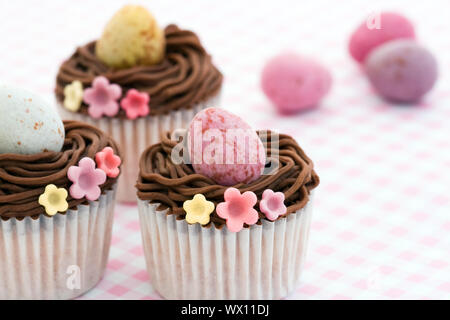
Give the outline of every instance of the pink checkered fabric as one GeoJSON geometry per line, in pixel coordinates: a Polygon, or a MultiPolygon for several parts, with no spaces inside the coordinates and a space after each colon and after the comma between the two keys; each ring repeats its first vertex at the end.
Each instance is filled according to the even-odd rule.
{"type": "MultiPolygon", "coordinates": [[[[226,76],[222,107],[240,115],[256,128],[269,128],[293,135],[314,161],[322,182],[317,191],[307,262],[298,289],[287,299],[450,299],[450,294],[450,195],[448,191],[450,183],[450,85],[447,71],[450,66],[450,26],[447,15],[450,6],[448,1],[364,1],[355,0],[277,1],[277,9],[259,2],[232,0],[222,2],[195,0],[186,1],[167,0],[147,2],[162,26],[173,21],[197,32],[226,76]],[[364,75],[348,55],[346,47],[350,32],[365,16],[384,8],[401,11],[415,22],[420,40],[436,54],[442,71],[440,80],[434,91],[417,107],[393,106],[379,99],[370,88],[364,75]],[[265,60],[285,49],[290,49],[319,58],[332,72],[334,79],[332,90],[320,108],[314,111],[291,117],[279,117],[259,89],[260,72],[265,60]]],[[[98,37],[105,23],[125,1],[113,0],[71,1],[51,0],[35,3],[23,0],[1,1],[0,10],[3,31],[0,46],[2,66],[0,73],[1,81],[27,87],[52,99],[56,72],[60,62],[71,54],[76,46],[98,37]]],[[[104,279],[81,299],[161,299],[152,287],[145,268],[136,206],[118,205],[109,264],[104,279]]]]}

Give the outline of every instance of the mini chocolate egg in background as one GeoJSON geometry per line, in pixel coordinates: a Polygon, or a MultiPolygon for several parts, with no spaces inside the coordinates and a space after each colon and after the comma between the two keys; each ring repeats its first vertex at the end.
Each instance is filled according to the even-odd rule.
{"type": "Polygon", "coordinates": [[[364,65],[368,77],[373,87],[381,96],[390,101],[408,103],[414,103],[418,101],[433,88],[438,78],[438,64],[433,54],[427,49],[413,40],[402,39],[388,42],[378,47],[371,52],[367,58],[364,65]]]}
{"type": "Polygon", "coordinates": [[[363,63],[370,52],[379,46],[390,41],[401,39],[415,39],[415,32],[413,23],[406,17],[398,13],[392,12],[380,12],[361,23],[351,36],[349,41],[348,48],[350,54],[358,63],[363,63]],[[370,18],[375,19],[372,22],[370,18]]]}
{"type": "Polygon", "coordinates": [[[34,154],[47,151],[53,151],[60,152],[63,146],[65,135],[64,125],[56,110],[47,102],[37,95],[26,90],[12,86],[6,85],[0,85],[0,111],[2,122],[0,129],[0,154],[8,153],[21,154],[34,154]]]}
{"type": "Polygon", "coordinates": [[[301,111],[318,107],[321,101],[330,90],[332,83],[332,77],[328,69],[314,59],[295,53],[289,52],[285,52],[270,59],[265,65],[262,71],[261,78],[261,88],[265,94],[281,114],[293,114],[301,111]]]}

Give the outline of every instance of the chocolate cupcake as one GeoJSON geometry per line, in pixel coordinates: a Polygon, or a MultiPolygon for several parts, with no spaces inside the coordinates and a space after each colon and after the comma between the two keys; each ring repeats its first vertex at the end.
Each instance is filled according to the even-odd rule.
{"type": "Polygon", "coordinates": [[[203,47],[197,35],[191,31],[182,29],[172,24],[161,30],[152,16],[147,10],[139,6],[124,6],[108,23],[101,38],[78,48],[74,54],[60,66],[57,76],[55,94],[64,118],[87,122],[103,130],[113,136],[123,150],[124,158],[123,174],[119,184],[118,200],[135,201],[134,186],[138,172],[138,157],[146,147],[159,141],[161,132],[186,127],[197,112],[218,102],[222,83],[222,74],[213,64],[210,56],[203,47]]]}
{"type": "MultiPolygon", "coordinates": [[[[206,154],[214,143],[221,140],[228,146],[234,144],[231,154],[244,154],[251,158],[251,148],[239,149],[244,143],[217,138],[221,136],[225,138],[232,128],[250,130],[240,118],[218,109],[209,108],[199,113],[194,119],[182,143],[167,132],[161,142],[150,147],[143,153],[140,162],[140,173],[137,185],[138,202],[145,257],[154,288],[164,297],[170,299],[277,299],[285,296],[296,287],[305,257],[312,209],[312,192],[319,183],[319,179],[310,160],[292,137],[268,131],[257,131],[259,142],[253,145],[257,160],[237,163],[221,162],[216,156],[223,149],[214,147],[214,161],[207,160],[206,154]],[[196,154],[194,127],[195,120],[202,123],[203,154],[196,154]],[[215,139],[205,143],[205,134],[210,130],[217,130],[215,139]],[[182,150],[183,157],[193,163],[181,162],[175,157],[182,150]],[[199,155],[202,162],[197,162],[199,155]]],[[[247,145],[251,146],[252,135],[254,131],[247,136],[247,145]]]]}
{"type": "Polygon", "coordinates": [[[61,121],[55,111],[38,97],[22,90],[8,87],[0,87],[0,104],[11,111],[5,121],[8,131],[0,130],[0,239],[0,299],[67,299],[75,297],[92,288],[101,278],[105,270],[110,244],[117,181],[120,171],[119,149],[111,138],[95,127],[76,121],[61,121]]]}

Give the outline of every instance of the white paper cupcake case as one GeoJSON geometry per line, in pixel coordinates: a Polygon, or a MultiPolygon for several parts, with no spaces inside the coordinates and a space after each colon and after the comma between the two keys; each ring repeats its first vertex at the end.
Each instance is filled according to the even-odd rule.
{"type": "Polygon", "coordinates": [[[65,215],[59,214],[52,217],[41,216],[35,220],[28,217],[20,221],[14,218],[6,221],[0,220],[0,299],[69,299],[79,296],[96,285],[103,275],[106,266],[110,245],[114,212],[114,202],[115,190],[109,190],[96,201],[90,201],[88,205],[79,205],[77,210],[69,210],[65,215]]]}
{"type": "Polygon", "coordinates": [[[146,148],[156,143],[160,142],[160,133],[177,129],[186,129],[193,117],[201,110],[213,106],[217,107],[220,100],[220,95],[219,95],[189,109],[184,109],[168,113],[163,115],[144,117],[133,120],[126,119],[108,118],[94,119],[88,115],[68,111],[63,106],[59,106],[59,110],[63,119],[68,120],[76,120],[90,124],[109,134],[118,144],[121,150],[123,163],[119,180],[117,200],[123,202],[136,202],[136,191],[135,186],[139,171],[139,160],[142,153],[146,148]]]}
{"type": "Polygon", "coordinates": [[[165,298],[170,299],[279,299],[286,296],[296,288],[305,258],[312,212],[312,198],[303,209],[274,222],[263,220],[262,225],[254,225],[237,233],[232,233],[226,228],[219,229],[202,227],[198,224],[190,225],[184,220],[177,220],[175,215],[167,215],[165,211],[156,211],[157,204],[151,204],[147,201],[138,200],[139,212],[145,257],[152,284],[156,291],[165,298]]]}

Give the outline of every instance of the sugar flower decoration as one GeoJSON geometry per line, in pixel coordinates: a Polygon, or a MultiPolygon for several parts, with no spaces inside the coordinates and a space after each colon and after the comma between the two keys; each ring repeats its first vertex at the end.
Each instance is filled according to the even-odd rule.
{"type": "Polygon", "coordinates": [[[186,218],[185,216],[186,221],[190,224],[199,223],[202,225],[207,225],[210,221],[210,215],[214,209],[214,203],[210,201],[207,201],[205,197],[201,194],[196,194],[192,200],[188,200],[183,203],[183,208],[186,213],[186,218]]]}
{"type": "Polygon", "coordinates": [[[233,232],[239,232],[243,227],[244,223],[251,226],[257,222],[259,217],[257,211],[252,207],[256,204],[257,200],[255,193],[248,191],[241,194],[239,190],[235,188],[229,188],[225,191],[224,196],[225,202],[219,203],[216,208],[216,212],[221,218],[226,219],[226,223],[229,230],[233,232]]]}
{"type": "Polygon", "coordinates": [[[66,85],[64,89],[64,97],[63,106],[70,111],[74,112],[78,111],[81,105],[83,98],[83,87],[82,83],[78,80],[74,80],[71,84],[66,85]]]}
{"type": "Polygon", "coordinates": [[[287,209],[284,203],[285,197],[284,193],[280,192],[275,192],[270,189],[266,189],[262,194],[262,198],[259,205],[261,212],[263,212],[269,220],[274,221],[281,215],[286,213],[287,209]]]}
{"type": "Polygon", "coordinates": [[[108,177],[115,178],[119,175],[120,171],[119,167],[121,163],[121,158],[114,154],[114,150],[110,147],[105,147],[102,151],[97,153],[95,157],[95,160],[98,168],[104,171],[108,177]]]}
{"type": "Polygon", "coordinates": [[[44,193],[39,196],[38,203],[45,208],[45,212],[50,216],[54,216],[58,212],[63,212],[67,211],[68,207],[67,199],[68,193],[64,188],[57,188],[54,184],[50,184],[46,186],[44,193]]]}
{"type": "Polygon", "coordinates": [[[148,115],[150,110],[149,105],[150,98],[149,94],[144,92],[140,92],[135,89],[130,89],[127,93],[125,98],[121,100],[121,106],[126,112],[126,114],[129,119],[136,119],[137,117],[144,116],[148,115]]]}
{"type": "Polygon", "coordinates": [[[96,169],[94,161],[90,158],[86,157],[80,160],[78,166],[71,166],[68,170],[68,179],[74,183],[70,188],[70,195],[75,199],[80,199],[84,197],[89,200],[97,200],[101,194],[101,190],[99,186],[106,182],[106,173],[100,169],[96,169]]]}
{"type": "Polygon", "coordinates": [[[108,79],[102,76],[100,76],[95,78],[92,84],[92,87],[85,90],[83,98],[84,102],[89,105],[88,112],[90,116],[97,119],[102,117],[104,115],[111,117],[116,115],[119,110],[119,103],[116,101],[121,97],[122,91],[120,86],[116,84],[110,84],[108,79]]]}

